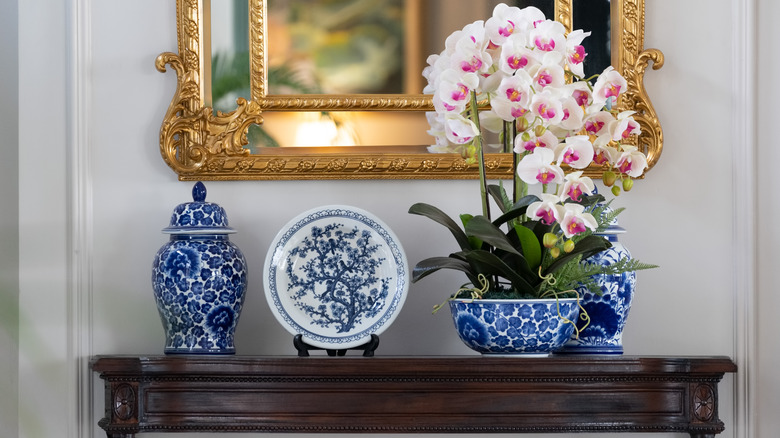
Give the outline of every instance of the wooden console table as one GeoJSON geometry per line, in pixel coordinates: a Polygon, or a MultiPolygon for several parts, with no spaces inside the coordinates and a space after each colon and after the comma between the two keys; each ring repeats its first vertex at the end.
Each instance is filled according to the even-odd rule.
{"type": "Polygon", "coordinates": [[[109,437],[131,437],[140,432],[214,431],[219,432],[321,432],[432,433],[457,432],[681,432],[697,438],[712,437],[725,429],[718,416],[718,383],[726,373],[736,372],[736,365],[727,357],[688,357],[570,356],[545,358],[457,357],[364,357],[128,356],[99,356],[92,359],[91,367],[105,382],[105,416],[99,423],[109,437]]]}

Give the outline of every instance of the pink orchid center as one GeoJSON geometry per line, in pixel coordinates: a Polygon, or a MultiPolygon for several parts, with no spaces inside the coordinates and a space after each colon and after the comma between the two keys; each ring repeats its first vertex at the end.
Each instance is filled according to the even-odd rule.
{"type": "Polygon", "coordinates": [[[536,180],[543,184],[548,184],[554,181],[555,177],[555,176],[554,172],[553,172],[548,169],[541,169],[537,175],[536,180]]]}
{"type": "Polygon", "coordinates": [[[458,84],[458,87],[453,91],[451,95],[451,99],[454,101],[461,101],[466,99],[469,93],[469,90],[467,86],[463,84],[458,84]]]}
{"type": "Polygon", "coordinates": [[[579,202],[580,198],[583,194],[583,192],[580,185],[578,184],[572,184],[569,189],[567,193],[568,197],[577,202],[579,202]]]}
{"type": "Polygon", "coordinates": [[[570,164],[579,160],[580,159],[580,155],[577,151],[572,149],[568,149],[564,154],[563,161],[564,163],[569,164],[570,164]]]}
{"type": "Polygon", "coordinates": [[[545,87],[549,85],[553,82],[553,78],[552,75],[547,72],[543,72],[539,74],[537,78],[537,82],[541,87],[545,87]]]}
{"type": "Polygon", "coordinates": [[[517,70],[526,67],[528,63],[528,58],[524,56],[516,56],[512,55],[507,58],[507,62],[510,68],[517,70]]]}
{"type": "Polygon", "coordinates": [[[618,168],[621,173],[629,173],[632,169],[632,164],[631,160],[627,159],[624,159],[619,163],[618,168]]]}
{"type": "Polygon", "coordinates": [[[511,88],[506,90],[506,98],[512,102],[517,102],[521,100],[523,95],[522,95],[521,91],[520,91],[516,89],[511,88]]]}
{"type": "Polygon", "coordinates": [[[554,118],[556,114],[554,110],[555,109],[548,108],[546,104],[542,103],[537,106],[537,111],[540,116],[545,119],[549,120],[554,118]]]}
{"type": "Polygon", "coordinates": [[[523,144],[523,148],[527,151],[532,151],[539,147],[544,147],[548,146],[539,138],[535,138],[537,139],[527,141],[523,144]]]}
{"type": "Polygon", "coordinates": [[[477,72],[481,68],[483,64],[482,60],[478,56],[473,56],[471,62],[467,62],[465,61],[461,62],[461,67],[462,71],[467,72],[477,72]]]}
{"type": "Polygon", "coordinates": [[[577,218],[573,218],[566,227],[570,235],[575,235],[586,231],[586,227],[581,219],[577,218]]]}
{"type": "Polygon", "coordinates": [[[504,37],[508,37],[509,36],[513,33],[515,28],[515,24],[511,21],[507,19],[507,25],[498,29],[500,35],[504,37]]]}
{"type": "Polygon", "coordinates": [[[540,50],[549,52],[555,49],[555,44],[554,40],[550,39],[546,39],[541,37],[536,37],[534,42],[537,48],[540,50]]]}
{"type": "Polygon", "coordinates": [[[585,123],[585,127],[586,131],[590,134],[596,134],[602,129],[605,124],[605,122],[599,121],[589,121],[585,123]]]}
{"type": "Polygon", "coordinates": [[[587,92],[580,90],[576,90],[573,94],[574,99],[577,103],[577,105],[582,107],[587,106],[589,97],[587,92]]]}
{"type": "Polygon", "coordinates": [[[511,109],[511,113],[514,118],[518,118],[523,117],[529,112],[527,109],[520,107],[514,107],[511,109]]]}
{"type": "Polygon", "coordinates": [[[536,213],[536,215],[543,224],[547,225],[551,225],[555,222],[555,218],[552,209],[539,209],[536,213]]]}
{"type": "Polygon", "coordinates": [[[609,85],[606,89],[605,96],[608,97],[615,97],[619,96],[621,88],[619,85],[612,83],[614,84],[609,84],[609,85]]]}
{"type": "Polygon", "coordinates": [[[584,47],[580,45],[579,45],[575,47],[574,52],[570,55],[569,59],[572,64],[579,64],[583,62],[585,58],[586,55],[584,47]]]}
{"type": "Polygon", "coordinates": [[[604,150],[600,150],[593,154],[595,155],[594,156],[593,160],[596,164],[601,165],[606,163],[610,160],[609,159],[608,155],[606,154],[604,150]]]}

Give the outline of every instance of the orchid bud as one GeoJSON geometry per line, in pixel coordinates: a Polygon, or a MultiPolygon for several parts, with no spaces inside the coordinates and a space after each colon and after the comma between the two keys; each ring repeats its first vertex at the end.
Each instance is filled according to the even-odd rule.
{"type": "Polygon", "coordinates": [[[534,129],[534,134],[538,137],[540,137],[546,132],[546,128],[542,125],[537,125],[534,129]]]}
{"type": "Polygon", "coordinates": [[[527,119],[523,117],[522,117],[518,119],[517,120],[517,127],[518,131],[525,131],[529,128],[529,123],[527,119]]]}
{"type": "Polygon", "coordinates": [[[527,142],[531,140],[531,138],[530,134],[526,131],[527,132],[523,132],[521,136],[521,139],[523,142],[527,142]]]}
{"type": "Polygon", "coordinates": [[[622,184],[623,190],[627,192],[631,190],[633,186],[633,179],[629,178],[625,178],[627,179],[623,179],[622,184]]]}
{"type": "Polygon", "coordinates": [[[618,185],[614,185],[611,190],[613,195],[615,196],[619,196],[621,191],[620,187],[618,185]]]}
{"type": "Polygon", "coordinates": [[[557,258],[560,254],[560,248],[556,247],[554,247],[550,249],[550,254],[553,258],[557,258]]]}
{"type": "Polygon", "coordinates": [[[610,187],[615,183],[617,176],[614,171],[608,170],[603,173],[602,179],[605,186],[610,187]]]}
{"type": "Polygon", "coordinates": [[[556,234],[552,233],[545,233],[543,237],[543,243],[544,247],[549,248],[547,249],[552,248],[556,245],[558,240],[558,236],[556,234]]]}
{"type": "Polygon", "coordinates": [[[572,252],[573,251],[575,247],[575,242],[574,244],[573,240],[570,239],[565,242],[563,247],[565,252],[568,253],[572,252]]]}

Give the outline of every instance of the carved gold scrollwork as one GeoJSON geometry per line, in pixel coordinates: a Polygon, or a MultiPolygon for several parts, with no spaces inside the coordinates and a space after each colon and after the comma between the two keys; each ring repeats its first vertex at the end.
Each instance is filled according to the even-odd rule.
{"type": "MultiPolygon", "coordinates": [[[[167,65],[176,72],[177,86],[160,130],[160,152],[164,160],[182,180],[357,179],[468,179],[478,177],[477,166],[454,154],[428,154],[423,147],[411,147],[408,153],[388,153],[378,147],[345,152],[320,148],[306,153],[270,150],[252,154],[246,147],[248,126],[262,123],[264,111],[423,111],[432,109],[431,96],[415,95],[321,95],[268,96],[267,92],[265,0],[248,0],[250,21],[249,31],[251,78],[251,100],[237,99],[235,111],[215,113],[206,103],[210,100],[207,68],[204,31],[209,11],[204,11],[205,0],[176,0],[177,14],[178,54],[167,52],[157,56],[156,68],[165,73],[167,65]]],[[[618,105],[619,110],[632,110],[644,133],[635,142],[648,156],[648,165],[652,168],[658,160],[662,149],[663,137],[660,123],[645,90],[643,76],[649,61],[655,70],[663,66],[663,55],[656,49],[644,50],[644,0],[612,0],[613,65],[626,77],[628,88],[618,105]]],[[[510,154],[486,154],[489,178],[510,178],[512,171],[512,159],[510,154]]],[[[555,16],[568,30],[572,30],[573,0],[555,0],[555,16]]],[[[600,170],[593,168],[585,173],[591,176],[600,176],[600,170]]]]}

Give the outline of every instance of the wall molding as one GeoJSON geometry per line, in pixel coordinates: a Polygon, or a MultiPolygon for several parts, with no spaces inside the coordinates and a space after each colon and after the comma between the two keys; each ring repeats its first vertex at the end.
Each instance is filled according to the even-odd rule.
{"type": "Polygon", "coordinates": [[[92,293],[93,243],[92,169],[90,131],[91,107],[90,73],[92,69],[91,30],[91,0],[68,0],[66,22],[68,60],[67,101],[68,113],[66,122],[68,159],[67,168],[68,218],[68,343],[67,361],[70,368],[69,397],[73,402],[70,406],[68,437],[75,438],[94,437],[93,382],[88,363],[93,351],[92,293]]]}
{"type": "Polygon", "coordinates": [[[757,212],[756,186],[757,164],[756,160],[757,138],[756,114],[757,100],[757,13],[757,0],[737,0],[732,3],[732,86],[732,102],[734,126],[732,133],[732,153],[733,171],[732,175],[733,199],[732,215],[734,252],[732,256],[734,265],[733,293],[734,301],[734,357],[739,369],[734,381],[734,399],[735,438],[749,438],[755,436],[757,429],[755,414],[756,401],[757,327],[756,323],[757,313],[756,307],[758,292],[757,283],[757,218],[755,214],[741,214],[741,212],[757,212]]]}

